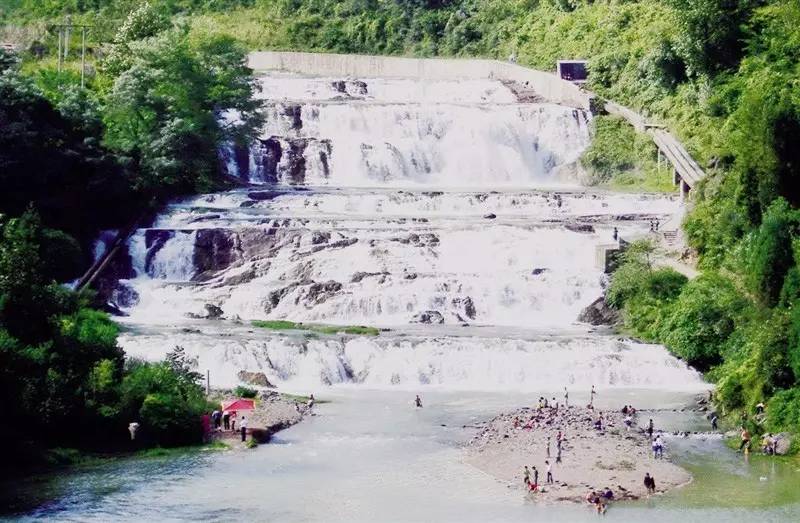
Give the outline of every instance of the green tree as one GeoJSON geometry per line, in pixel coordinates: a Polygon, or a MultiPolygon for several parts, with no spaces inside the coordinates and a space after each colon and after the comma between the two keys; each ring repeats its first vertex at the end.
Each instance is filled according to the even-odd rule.
{"type": "Polygon", "coordinates": [[[138,166],[139,173],[135,184],[138,189],[150,194],[168,195],[209,189],[220,177],[220,164],[216,151],[225,141],[246,140],[253,136],[260,120],[259,103],[252,97],[256,88],[251,71],[247,68],[244,50],[229,37],[215,36],[190,39],[185,29],[174,29],[150,38],[130,43],[130,66],[116,77],[108,97],[105,116],[106,141],[112,148],[133,159],[138,166]]]}
{"type": "Polygon", "coordinates": [[[721,71],[731,69],[737,66],[743,54],[745,43],[745,27],[754,7],[761,3],[759,0],[669,0],[670,5],[674,6],[681,34],[678,43],[678,47],[688,66],[690,72],[696,74],[715,74],[721,71]]]}
{"type": "Polygon", "coordinates": [[[793,249],[793,236],[797,231],[800,220],[800,212],[791,209],[785,199],[779,198],[768,209],[759,228],[754,234],[754,238],[750,248],[748,275],[748,281],[752,289],[766,305],[773,306],[778,302],[786,275],[795,264],[793,249]]]}
{"type": "Polygon", "coordinates": [[[728,279],[714,274],[704,274],[687,284],[675,301],[663,325],[661,338],[674,353],[699,369],[706,370],[722,361],[723,353],[726,343],[747,310],[747,303],[728,279]]]}

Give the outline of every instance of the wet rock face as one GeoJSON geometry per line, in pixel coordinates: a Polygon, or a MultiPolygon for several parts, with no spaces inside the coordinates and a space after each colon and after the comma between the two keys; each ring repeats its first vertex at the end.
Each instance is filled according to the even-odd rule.
{"type": "Polygon", "coordinates": [[[270,190],[264,191],[252,191],[248,193],[248,197],[253,200],[258,201],[269,201],[274,199],[282,195],[287,193],[286,191],[270,190]]]}
{"type": "Polygon", "coordinates": [[[261,178],[266,182],[271,183],[278,183],[278,167],[283,155],[281,144],[277,137],[271,137],[265,140],[261,140],[257,150],[253,153],[254,162],[261,178]]]}
{"type": "Polygon", "coordinates": [[[351,283],[359,283],[364,279],[368,277],[377,277],[384,276],[390,274],[387,272],[370,272],[360,271],[353,274],[351,278],[351,283]]]}
{"type": "Polygon", "coordinates": [[[565,224],[565,228],[571,231],[581,233],[594,233],[595,231],[594,227],[590,224],[569,223],[565,224]]]}
{"type": "Polygon", "coordinates": [[[467,318],[475,320],[476,314],[476,308],[473,301],[469,296],[465,298],[454,298],[452,301],[453,306],[457,308],[461,308],[467,318]]]}
{"type": "MultiPolygon", "coordinates": [[[[289,138],[273,136],[267,139],[259,140],[252,150],[253,161],[256,169],[256,178],[266,183],[272,183],[285,182],[293,185],[305,183],[309,163],[316,166],[326,179],[330,174],[330,159],[332,152],[330,140],[325,139],[321,140],[314,138],[289,138]]],[[[261,191],[268,194],[270,191],[261,191]]]]}
{"type": "Polygon", "coordinates": [[[238,239],[233,231],[220,229],[204,229],[197,232],[194,250],[193,262],[197,272],[195,279],[203,280],[209,271],[214,272],[228,268],[238,260],[237,243],[238,239]]]}
{"type": "Polygon", "coordinates": [[[147,251],[145,257],[145,271],[149,273],[153,259],[158,252],[174,234],[173,231],[158,229],[149,229],[145,231],[145,246],[147,251]]]}
{"type": "Polygon", "coordinates": [[[577,319],[582,322],[588,323],[592,325],[612,325],[619,320],[619,315],[618,311],[610,307],[606,301],[604,296],[601,296],[585,308],[581,312],[577,319]]]}
{"type": "Polygon", "coordinates": [[[364,95],[368,94],[368,90],[366,82],[359,80],[354,80],[349,82],[349,86],[352,92],[359,95],[364,95]]]}
{"type": "Polygon", "coordinates": [[[220,307],[213,304],[205,304],[203,313],[187,313],[186,316],[193,319],[201,319],[218,320],[222,319],[224,315],[224,311],[220,307]]]}
{"type": "Polygon", "coordinates": [[[308,288],[306,297],[309,301],[313,301],[316,303],[321,303],[325,301],[330,297],[342,289],[343,285],[339,282],[332,280],[326,281],[328,282],[312,283],[308,288]]]}
{"type": "Polygon", "coordinates": [[[308,140],[304,139],[294,139],[289,141],[288,159],[286,172],[289,178],[287,181],[294,184],[301,184],[305,182],[306,168],[306,160],[304,155],[308,140]]]}
{"type": "Polygon", "coordinates": [[[444,319],[443,315],[439,312],[434,310],[429,310],[420,312],[414,315],[411,321],[412,323],[431,324],[444,324],[444,319]]]}
{"type": "Polygon", "coordinates": [[[131,286],[125,282],[119,282],[112,292],[109,301],[118,308],[124,309],[133,307],[139,303],[140,297],[137,291],[131,286]]]}
{"type": "Polygon", "coordinates": [[[206,318],[209,319],[221,319],[223,316],[223,311],[220,307],[213,304],[205,304],[206,318]]]}
{"type": "Polygon", "coordinates": [[[263,372],[259,372],[239,371],[237,375],[238,379],[243,382],[252,385],[274,388],[275,386],[269,381],[267,377],[263,372]]]}
{"type": "Polygon", "coordinates": [[[266,313],[270,312],[279,305],[280,301],[288,294],[293,290],[301,284],[297,283],[294,283],[290,285],[276,290],[270,291],[264,304],[264,309],[266,313]]]}
{"type": "Polygon", "coordinates": [[[368,90],[366,82],[359,80],[336,80],[331,83],[332,88],[337,92],[349,96],[363,96],[367,94],[368,90]]]}
{"type": "Polygon", "coordinates": [[[288,105],[284,107],[284,115],[288,117],[291,123],[291,129],[298,131],[302,129],[303,124],[302,119],[302,107],[299,105],[288,105]]]}
{"type": "Polygon", "coordinates": [[[331,236],[330,232],[317,231],[313,231],[311,241],[312,245],[318,245],[330,242],[331,236]]]}

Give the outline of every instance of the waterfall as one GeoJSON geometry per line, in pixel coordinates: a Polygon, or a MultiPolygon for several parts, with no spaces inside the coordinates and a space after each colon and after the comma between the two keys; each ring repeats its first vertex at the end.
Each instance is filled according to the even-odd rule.
{"type": "Polygon", "coordinates": [[[510,90],[498,81],[435,81],[324,79],[275,75],[263,78],[267,116],[261,138],[249,149],[226,146],[219,155],[232,174],[259,185],[172,201],[148,227],[133,233],[127,245],[135,278],[118,283],[114,307],[125,312],[132,329],[121,338],[128,354],[155,359],[177,343],[214,373],[217,383],[236,384],[238,370],[263,371],[273,383],[300,388],[324,385],[410,388],[425,386],[470,390],[536,390],[560,385],[691,389],[701,384],[699,376],[658,346],[638,345],[594,334],[575,322],[581,310],[602,294],[605,277],[595,261],[597,247],[612,241],[612,229],[627,237],[648,232],[650,219],[673,215],[679,204],[672,196],[591,191],[569,183],[577,159],[589,142],[588,113],[551,104],[518,104],[510,90]],[[251,319],[388,327],[378,338],[274,334],[249,327],[251,319]]]}
{"type": "Polygon", "coordinates": [[[196,236],[196,231],[183,231],[148,229],[137,231],[129,241],[129,249],[132,259],[132,263],[137,276],[176,281],[187,281],[194,275],[194,247],[196,236]]]}
{"type": "Polygon", "coordinates": [[[588,114],[583,111],[550,104],[516,104],[511,92],[500,83],[488,81],[456,82],[409,81],[374,79],[359,82],[312,79],[294,79],[289,84],[294,90],[287,90],[280,80],[265,78],[264,90],[270,97],[262,136],[246,152],[230,145],[221,154],[230,174],[254,183],[307,184],[363,187],[417,185],[461,187],[517,186],[546,181],[574,181],[573,166],[589,142],[588,114]],[[303,93],[312,100],[296,100],[303,93]]]}
{"type": "Polygon", "coordinates": [[[263,372],[273,384],[304,390],[314,390],[326,385],[413,389],[425,386],[459,390],[488,391],[510,390],[519,391],[558,390],[564,387],[587,389],[592,384],[600,388],[645,388],[671,390],[702,390],[705,386],[701,376],[658,346],[619,341],[609,337],[547,337],[540,339],[510,339],[477,337],[393,338],[307,339],[274,335],[242,337],[234,335],[221,338],[213,334],[173,333],[169,335],[123,335],[121,342],[127,353],[146,358],[160,357],[164,346],[178,344],[187,348],[192,357],[197,357],[201,368],[214,368],[214,380],[221,384],[236,384],[238,369],[263,372]]]}

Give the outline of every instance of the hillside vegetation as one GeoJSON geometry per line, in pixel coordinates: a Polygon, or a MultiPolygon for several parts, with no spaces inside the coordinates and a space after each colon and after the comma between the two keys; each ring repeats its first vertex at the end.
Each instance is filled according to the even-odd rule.
{"type": "MultiPolygon", "coordinates": [[[[153,10],[172,22],[167,34],[132,45],[150,49],[152,60],[171,49],[198,49],[192,43],[232,38],[250,49],[281,49],[432,56],[480,56],[504,59],[514,53],[519,63],[550,70],[559,58],[588,58],[591,89],[669,125],[710,175],[695,191],[695,205],[684,226],[692,247],[697,250],[704,275],[690,282],[669,271],[652,269],[644,248],[633,251],[614,279],[610,299],[624,310],[628,328],[640,336],[665,343],[674,352],[704,370],[719,384],[718,402],[730,416],[751,413],[756,402],[769,400],[766,427],[800,432],[800,313],[795,306],[800,298],[800,189],[800,3],[793,0],[266,0],[153,0],[153,10]]],[[[106,53],[98,42],[114,42],[132,6],[140,4],[131,0],[11,0],[1,16],[9,38],[16,38],[28,52],[24,69],[52,103],[59,104],[61,89],[50,89],[55,41],[46,24],[71,13],[73,20],[94,24],[90,48],[93,61],[106,53]]],[[[148,187],[203,188],[215,177],[212,169],[187,177],[195,169],[180,169],[180,147],[172,148],[178,168],[167,162],[167,177],[159,178],[162,157],[157,138],[161,122],[131,132],[119,123],[151,99],[119,94],[120,109],[104,104],[114,99],[100,61],[89,92],[99,94],[101,145],[116,154],[137,159],[130,172],[135,184],[148,187]]],[[[615,170],[632,163],[643,173],[653,159],[614,120],[599,120],[597,134],[606,133],[606,147],[593,147],[583,161],[604,182],[615,170]]],[[[202,130],[204,120],[191,121],[202,130]]]]}

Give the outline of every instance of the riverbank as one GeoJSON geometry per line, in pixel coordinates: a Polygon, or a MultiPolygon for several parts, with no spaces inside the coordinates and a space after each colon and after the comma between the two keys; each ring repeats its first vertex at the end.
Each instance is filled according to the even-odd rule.
{"type": "MultiPolygon", "coordinates": [[[[270,390],[266,390],[261,392],[255,402],[255,410],[247,413],[248,427],[248,438],[259,444],[268,443],[274,434],[301,422],[305,416],[312,415],[312,409],[307,405],[308,397],[285,394],[270,390]]],[[[233,431],[218,430],[212,433],[212,439],[224,441],[232,449],[239,449],[249,447],[245,443],[241,442],[239,428],[240,418],[237,417],[237,429],[233,431]]],[[[212,393],[211,397],[220,401],[230,400],[236,398],[231,390],[217,390],[212,393]]]]}
{"type": "Polygon", "coordinates": [[[538,468],[541,492],[528,495],[537,500],[548,502],[585,502],[588,491],[612,489],[615,499],[637,499],[648,496],[642,479],[648,473],[655,478],[656,492],[661,493],[690,482],[693,477],[686,471],[671,462],[666,448],[663,459],[654,459],[647,435],[638,425],[646,426],[648,420],[643,416],[635,416],[632,428],[627,430],[622,413],[584,408],[535,409],[526,407],[500,415],[489,421],[481,424],[482,430],[470,441],[465,450],[465,462],[522,492],[528,490],[523,481],[523,466],[538,468]],[[563,431],[562,462],[557,464],[557,432],[563,431]],[[546,484],[546,459],[552,464],[553,484],[546,484]],[[602,430],[594,429],[594,423],[601,413],[603,420],[602,430]]]}

